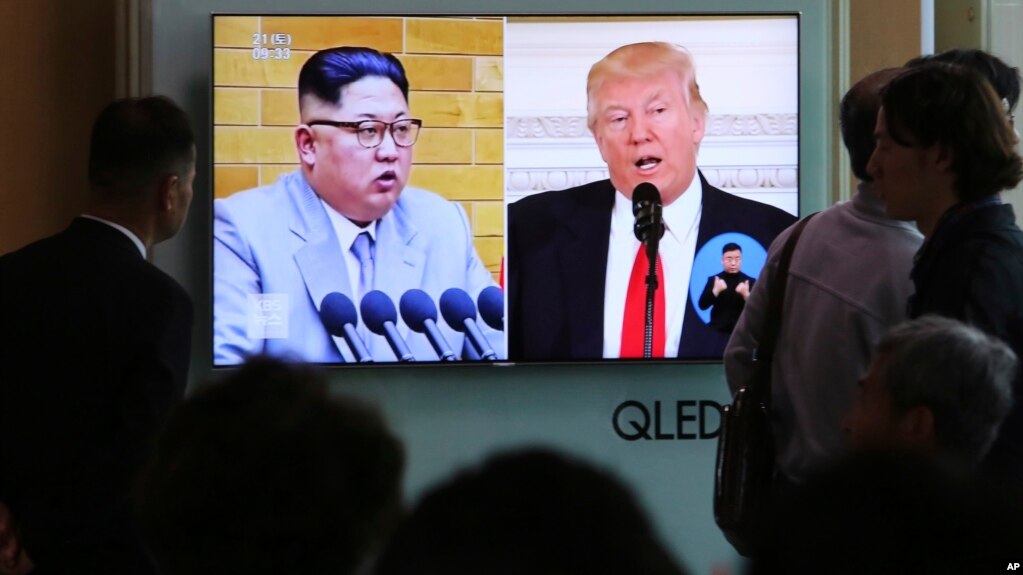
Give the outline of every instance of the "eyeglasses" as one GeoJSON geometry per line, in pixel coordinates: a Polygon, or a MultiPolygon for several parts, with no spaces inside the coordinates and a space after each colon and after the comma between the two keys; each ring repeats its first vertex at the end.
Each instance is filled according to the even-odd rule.
{"type": "Polygon", "coordinates": [[[379,146],[383,141],[385,131],[389,131],[396,145],[400,147],[411,147],[416,143],[422,122],[420,119],[402,119],[391,123],[375,120],[367,120],[356,122],[352,122],[321,120],[308,121],[308,126],[323,125],[338,128],[347,128],[355,131],[359,142],[364,148],[374,148],[379,146]]]}

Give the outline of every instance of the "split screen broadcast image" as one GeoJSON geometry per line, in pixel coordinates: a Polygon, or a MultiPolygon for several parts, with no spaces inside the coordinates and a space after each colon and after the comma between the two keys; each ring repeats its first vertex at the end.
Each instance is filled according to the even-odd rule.
{"type": "Polygon", "coordinates": [[[213,15],[213,358],[216,366],[233,365],[256,353],[326,364],[489,361],[495,362],[718,361],[774,237],[798,216],[799,103],[798,14],[708,15],[634,17],[580,17],[253,15],[213,15]],[[650,315],[645,314],[647,282],[657,277],[650,315]]]}

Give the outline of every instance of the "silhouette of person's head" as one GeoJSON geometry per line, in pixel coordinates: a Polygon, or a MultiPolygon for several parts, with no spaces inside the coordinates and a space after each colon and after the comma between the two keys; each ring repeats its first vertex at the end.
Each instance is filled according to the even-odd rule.
{"type": "Polygon", "coordinates": [[[141,480],[137,496],[138,513],[157,559],[170,574],[342,574],[354,572],[389,534],[401,514],[401,480],[404,462],[403,448],[375,409],[351,398],[330,397],[319,374],[306,367],[257,358],[220,382],[200,389],[173,414],[160,440],[153,460],[141,480]]]}
{"type": "Polygon", "coordinates": [[[905,64],[906,67],[914,67],[933,62],[942,62],[964,66],[973,69],[985,77],[1002,100],[1006,112],[1012,119],[1012,113],[1019,100],[1021,89],[1020,72],[1018,68],[1010,66],[996,56],[982,50],[975,49],[953,48],[937,54],[920,56],[912,59],[905,64]]]}
{"type": "Polygon", "coordinates": [[[900,68],[890,68],[873,72],[861,79],[849,89],[840,102],[839,113],[839,121],[843,142],[848,152],[852,171],[859,180],[866,182],[873,181],[867,170],[867,165],[875,148],[874,132],[881,103],[880,94],[889,81],[902,72],[900,68]]]}
{"type": "Polygon", "coordinates": [[[678,575],[683,572],[658,540],[651,525],[631,492],[611,474],[547,450],[532,449],[493,456],[478,468],[462,472],[425,495],[385,549],[378,563],[377,575],[456,575],[541,573],[567,575],[587,575],[597,573],[628,573],[632,575],[678,575]]]}
{"type": "Polygon", "coordinates": [[[91,133],[88,166],[89,181],[93,193],[89,212],[125,225],[140,237],[147,247],[173,237],[184,225],[193,195],[196,161],[195,139],[187,114],[175,103],[164,95],[116,100],[103,109],[94,122],[91,133]]]}

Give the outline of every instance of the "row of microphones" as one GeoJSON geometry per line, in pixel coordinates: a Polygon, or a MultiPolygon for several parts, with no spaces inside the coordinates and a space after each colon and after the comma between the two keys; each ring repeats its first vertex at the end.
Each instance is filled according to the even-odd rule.
{"type": "MultiPolygon", "coordinates": [[[[410,289],[400,298],[399,307],[402,318],[412,331],[425,335],[441,361],[457,361],[456,356],[437,325],[438,315],[437,307],[427,293],[418,289],[410,289]]],[[[477,356],[486,360],[497,360],[497,355],[476,323],[477,306],[466,292],[458,288],[450,288],[443,293],[439,301],[441,316],[452,329],[465,334],[477,356]]],[[[319,316],[329,334],[344,339],[359,363],[369,363],[374,361],[357,330],[359,315],[352,300],[340,292],[332,292],[322,299],[319,316]]],[[[416,360],[397,329],[398,311],[390,297],[382,291],[374,290],[365,294],[359,308],[364,325],[373,333],[384,337],[400,362],[412,362],[416,360]]],[[[504,293],[497,286],[490,286],[481,291],[477,299],[480,318],[493,329],[504,330],[504,293]]]]}

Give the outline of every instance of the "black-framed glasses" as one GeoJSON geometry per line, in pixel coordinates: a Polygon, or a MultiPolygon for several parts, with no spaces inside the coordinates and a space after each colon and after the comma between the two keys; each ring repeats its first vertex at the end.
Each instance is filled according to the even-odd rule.
{"type": "Polygon", "coordinates": [[[366,120],[353,122],[322,120],[314,120],[306,123],[310,126],[323,125],[354,130],[361,145],[366,148],[374,148],[379,146],[383,141],[385,131],[389,131],[396,145],[400,147],[411,147],[416,143],[420,129],[422,125],[422,120],[405,118],[389,123],[377,120],[366,120]]]}

